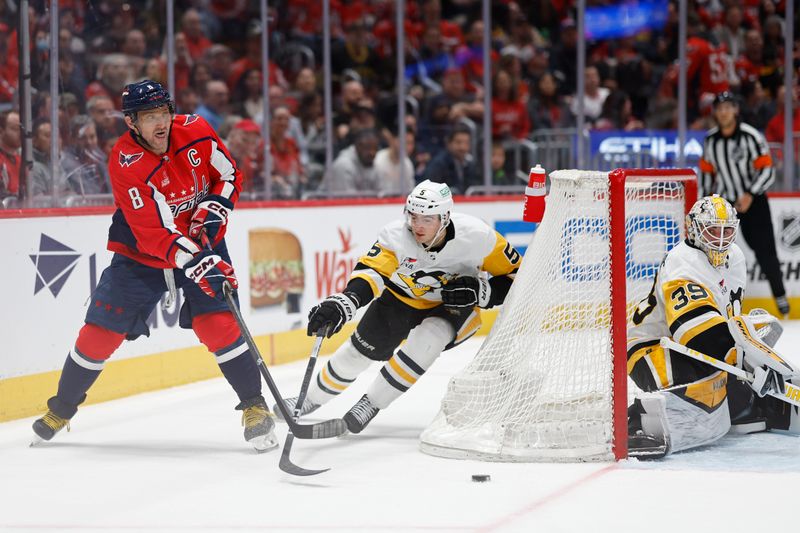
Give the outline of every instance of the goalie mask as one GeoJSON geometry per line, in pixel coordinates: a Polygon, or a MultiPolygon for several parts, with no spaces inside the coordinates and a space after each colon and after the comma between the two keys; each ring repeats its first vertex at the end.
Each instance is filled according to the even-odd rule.
{"type": "Polygon", "coordinates": [[[688,242],[705,253],[713,267],[717,268],[725,264],[727,260],[729,247],[735,241],[739,222],[736,212],[732,205],[723,198],[715,194],[700,199],[694,204],[686,218],[687,236],[688,242]]]}
{"type": "Polygon", "coordinates": [[[414,232],[414,225],[438,223],[438,227],[433,236],[427,243],[419,242],[426,249],[437,242],[444,233],[449,222],[453,203],[452,194],[448,185],[425,180],[417,185],[408,196],[405,207],[406,220],[409,230],[414,232]]]}

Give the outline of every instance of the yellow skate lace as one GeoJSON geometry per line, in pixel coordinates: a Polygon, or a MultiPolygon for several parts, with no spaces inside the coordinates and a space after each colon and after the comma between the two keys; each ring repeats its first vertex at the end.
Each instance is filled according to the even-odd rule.
{"type": "Polygon", "coordinates": [[[48,426],[55,432],[59,431],[66,426],[68,432],[70,428],[69,420],[60,417],[54,414],[50,410],[42,417],[42,421],[48,426]]]}
{"type": "Polygon", "coordinates": [[[243,410],[242,421],[243,426],[248,427],[253,427],[264,422],[264,420],[270,416],[270,412],[265,406],[259,405],[254,405],[243,410]]]}

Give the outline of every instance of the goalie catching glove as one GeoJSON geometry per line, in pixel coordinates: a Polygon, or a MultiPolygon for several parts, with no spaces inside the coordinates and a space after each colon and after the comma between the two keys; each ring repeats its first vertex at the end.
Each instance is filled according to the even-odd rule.
{"type": "Polygon", "coordinates": [[[442,303],[447,307],[460,308],[471,308],[477,306],[484,308],[490,307],[491,287],[487,279],[466,276],[462,276],[452,280],[442,287],[441,292],[442,303]]]}
{"type": "Polygon", "coordinates": [[[749,384],[760,398],[770,393],[785,394],[785,380],[793,375],[794,370],[774,351],[760,340],[756,327],[750,316],[734,316],[728,320],[728,327],[736,344],[737,356],[737,366],[753,373],[753,381],[749,384]]]}
{"type": "Polygon", "coordinates": [[[186,277],[196,283],[205,294],[212,298],[223,299],[222,286],[227,281],[233,289],[238,289],[238,281],[235,276],[233,267],[219,256],[210,250],[205,250],[198,254],[184,266],[184,273],[186,277]]]}
{"type": "Polygon", "coordinates": [[[228,199],[218,195],[208,195],[197,206],[191,218],[189,229],[189,236],[202,246],[210,245],[212,247],[216,246],[224,236],[228,217],[234,206],[232,202],[228,199]]]}
{"type": "Polygon", "coordinates": [[[309,320],[307,330],[307,335],[312,336],[316,334],[320,329],[325,328],[327,333],[326,337],[330,338],[334,334],[341,330],[344,324],[352,319],[356,312],[359,306],[359,301],[357,296],[353,293],[349,292],[343,293],[336,293],[329,296],[318,305],[314,306],[309,313],[309,320]]]}

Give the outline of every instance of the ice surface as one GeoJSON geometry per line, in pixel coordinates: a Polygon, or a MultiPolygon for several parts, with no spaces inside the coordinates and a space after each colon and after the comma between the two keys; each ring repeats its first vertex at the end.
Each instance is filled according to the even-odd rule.
{"type": "MultiPolygon", "coordinates": [[[[277,470],[279,451],[258,455],[242,439],[235,397],[223,378],[82,408],[72,423],[72,432],[60,434],[51,442],[29,449],[32,418],[0,424],[0,531],[343,531],[391,531],[662,532],[719,530],[766,533],[778,530],[796,530],[800,524],[794,512],[800,475],[800,437],[773,433],[727,437],[712,447],[674,455],[660,462],[625,461],[615,464],[505,464],[450,460],[428,456],[418,451],[418,435],[436,413],[449,376],[469,361],[483,339],[477,339],[445,354],[416,386],[375,419],[362,435],[324,441],[295,441],[292,461],[309,468],[332,467],[330,472],[310,478],[295,478],[277,470]],[[489,483],[472,483],[471,474],[491,474],[489,483]]],[[[361,396],[378,370],[377,364],[348,391],[313,415],[315,419],[341,415],[361,396]]],[[[277,382],[286,396],[296,394],[306,362],[273,368],[277,382]]],[[[800,357],[789,352],[800,345],[800,322],[789,322],[777,349],[799,364],[800,357]]],[[[281,443],[286,426],[279,425],[281,443]]]]}

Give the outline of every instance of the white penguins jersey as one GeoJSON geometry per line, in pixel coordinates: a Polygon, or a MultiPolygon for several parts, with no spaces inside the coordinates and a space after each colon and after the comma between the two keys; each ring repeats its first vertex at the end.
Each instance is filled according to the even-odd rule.
{"type": "Polygon", "coordinates": [[[628,329],[628,349],[630,354],[638,346],[658,341],[662,336],[666,336],[683,345],[688,345],[693,339],[696,346],[702,345],[702,334],[719,325],[725,325],[727,318],[741,313],[741,303],[746,282],[746,262],[741,249],[734,243],[729,247],[727,263],[716,269],[710,263],[705,253],[683,241],[666,255],[659,269],[650,292],[638,305],[633,314],[628,329]]]}
{"type": "Polygon", "coordinates": [[[375,243],[369,252],[360,258],[359,264],[350,279],[362,278],[370,285],[374,297],[379,296],[386,288],[404,303],[418,309],[428,309],[441,304],[441,287],[449,281],[460,276],[508,276],[512,278],[521,264],[521,256],[505,238],[477,217],[453,212],[445,236],[445,242],[435,251],[425,250],[415,239],[404,218],[390,223],[381,230],[375,243]]]}

